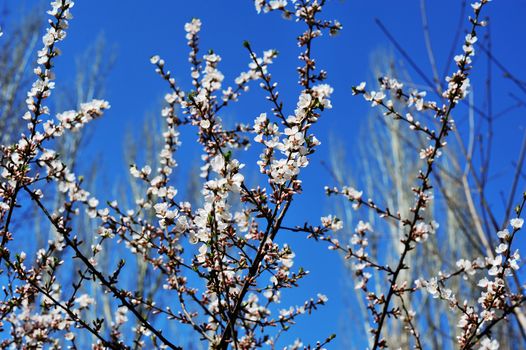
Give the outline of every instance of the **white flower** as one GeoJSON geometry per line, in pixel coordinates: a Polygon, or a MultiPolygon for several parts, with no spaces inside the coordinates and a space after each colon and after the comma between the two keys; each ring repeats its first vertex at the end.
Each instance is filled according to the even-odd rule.
{"type": "Polygon", "coordinates": [[[479,281],[477,285],[482,288],[486,288],[488,286],[489,282],[489,280],[485,277],[480,280],[479,281]]]}
{"type": "Polygon", "coordinates": [[[86,294],[82,294],[81,296],[75,299],[75,303],[77,303],[78,304],[80,309],[86,308],[90,305],[95,303],[95,300],[86,294]]]}
{"type": "Polygon", "coordinates": [[[343,221],[331,215],[327,215],[329,216],[321,217],[321,219],[322,225],[326,228],[327,228],[333,231],[338,231],[342,229],[343,227],[343,221]]]}
{"type": "Polygon", "coordinates": [[[473,44],[478,40],[478,38],[470,33],[466,35],[465,39],[466,43],[468,43],[472,45],[473,44]]]}
{"type": "Polygon", "coordinates": [[[495,251],[497,254],[501,254],[507,251],[508,249],[508,245],[504,243],[500,243],[502,244],[499,244],[495,250],[495,251]]]}
{"type": "Polygon", "coordinates": [[[440,150],[437,150],[435,153],[435,148],[432,146],[430,146],[425,149],[421,149],[420,154],[419,153],[420,159],[422,159],[431,158],[433,155],[434,153],[434,158],[439,158],[441,155],[442,154],[440,150]]]}
{"type": "Polygon", "coordinates": [[[360,220],[358,224],[355,229],[355,232],[363,234],[364,233],[367,231],[372,231],[372,227],[370,223],[369,222],[365,222],[361,220],[360,220]]]}
{"type": "Polygon", "coordinates": [[[472,8],[476,11],[480,10],[481,6],[481,3],[480,2],[476,2],[471,4],[472,8]]]}
{"type": "Polygon", "coordinates": [[[270,2],[269,0],[269,5],[272,10],[275,10],[283,8],[287,5],[287,1],[285,0],[271,0],[270,2]]]}
{"type": "Polygon", "coordinates": [[[204,129],[208,129],[210,126],[210,121],[207,119],[202,119],[200,123],[200,127],[204,129]]]}
{"type": "Polygon", "coordinates": [[[366,83],[367,82],[362,82],[357,86],[353,87],[353,94],[354,94],[358,93],[363,92],[365,91],[366,83]]]}
{"type": "Polygon", "coordinates": [[[286,350],[294,350],[301,349],[303,348],[303,344],[300,339],[296,339],[294,343],[288,347],[286,347],[286,350]]]}
{"type": "Polygon", "coordinates": [[[320,84],[318,85],[317,85],[312,88],[314,95],[318,100],[321,105],[325,108],[332,108],[332,106],[330,100],[328,99],[333,92],[333,89],[330,85],[326,84],[320,84]]]}
{"type": "Polygon", "coordinates": [[[220,155],[215,156],[210,162],[210,164],[212,168],[213,171],[217,173],[220,173],[224,170],[225,166],[225,160],[223,156],[219,154],[220,155]]]}
{"type": "Polygon", "coordinates": [[[431,231],[431,229],[430,225],[429,225],[424,222],[419,222],[419,223],[415,225],[413,232],[412,231],[413,239],[417,242],[422,242],[426,241],[431,231]]]}
{"type": "Polygon", "coordinates": [[[122,306],[118,308],[115,313],[115,322],[118,326],[119,325],[123,324],[128,321],[127,312],[128,312],[128,308],[126,306],[122,306]]]}
{"type": "Polygon", "coordinates": [[[151,64],[157,64],[159,62],[160,58],[160,56],[159,55],[155,55],[151,57],[150,60],[151,64]]]}
{"type": "Polygon", "coordinates": [[[363,193],[363,191],[359,191],[351,187],[344,187],[342,191],[342,193],[346,196],[351,200],[355,200],[357,201],[361,200],[363,193]]]}
{"type": "Polygon", "coordinates": [[[311,103],[312,99],[312,96],[309,94],[302,93],[299,98],[297,105],[297,107],[301,109],[305,109],[309,107],[311,103]]]}
{"type": "Polygon", "coordinates": [[[195,18],[190,22],[185,24],[184,29],[187,33],[194,34],[198,33],[200,31],[201,25],[202,24],[200,20],[196,18],[195,18]]]}
{"type": "Polygon", "coordinates": [[[510,234],[508,230],[507,229],[503,229],[505,230],[499,231],[497,232],[497,236],[500,238],[504,240],[507,240],[510,236],[510,234]]]}
{"type": "Polygon", "coordinates": [[[476,272],[471,261],[465,259],[461,259],[456,262],[456,266],[459,268],[464,270],[467,274],[472,275],[476,272]]]}
{"type": "Polygon", "coordinates": [[[254,1],[255,5],[255,6],[257,13],[260,13],[262,8],[265,3],[265,0],[256,0],[254,1]]]}
{"type": "Polygon", "coordinates": [[[499,344],[497,340],[488,338],[484,338],[481,342],[481,346],[480,346],[479,350],[498,350],[499,348],[499,344]]]}
{"type": "Polygon", "coordinates": [[[524,221],[524,219],[520,218],[514,218],[510,220],[510,225],[516,230],[518,230],[522,228],[524,221]]]}
{"type": "Polygon", "coordinates": [[[322,303],[326,303],[328,301],[328,297],[326,295],[319,293],[317,294],[318,300],[322,303]]]}

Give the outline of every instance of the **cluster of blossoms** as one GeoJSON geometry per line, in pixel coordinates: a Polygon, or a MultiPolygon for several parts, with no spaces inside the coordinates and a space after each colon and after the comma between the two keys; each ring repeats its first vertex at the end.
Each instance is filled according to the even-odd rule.
{"type": "Polygon", "coordinates": [[[368,240],[365,233],[372,231],[371,225],[360,220],[350,241],[353,246],[358,247],[353,253],[357,260],[353,266],[355,273],[358,278],[358,281],[355,286],[355,289],[360,289],[367,290],[367,282],[372,276],[370,272],[364,271],[367,266],[368,268],[367,258],[368,254],[367,252],[368,240]]]}
{"type": "MultiPolygon", "coordinates": [[[[428,280],[420,279],[415,282],[415,290],[424,289],[434,298],[446,301],[452,309],[457,310],[460,316],[457,326],[461,331],[457,338],[460,348],[464,349],[471,348],[480,342],[480,349],[498,349],[498,340],[490,338],[492,328],[523,303],[525,299],[521,293],[511,292],[507,287],[506,277],[512,276],[519,268],[520,256],[517,249],[511,254],[510,247],[516,232],[522,228],[523,219],[519,218],[510,219],[512,233],[507,229],[497,232],[499,242],[491,256],[483,258],[478,258],[472,261],[464,259],[458,260],[456,264],[458,270],[448,274],[439,273],[439,277],[434,277],[428,280]],[[455,276],[461,275],[466,279],[471,276],[476,276],[479,270],[481,278],[478,281],[478,286],[481,290],[477,305],[470,305],[467,300],[460,301],[453,290],[446,286],[446,282],[455,276]]],[[[522,211],[525,200],[517,209],[518,216],[522,211]]]]}

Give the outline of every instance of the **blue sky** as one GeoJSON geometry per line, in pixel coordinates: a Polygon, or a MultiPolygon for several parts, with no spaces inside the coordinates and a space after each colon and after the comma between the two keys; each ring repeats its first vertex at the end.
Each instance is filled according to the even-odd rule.
{"type": "MultiPolygon", "coordinates": [[[[248,65],[248,56],[241,43],[248,39],[255,51],[275,48],[281,53],[271,68],[274,80],[280,83],[280,92],[290,113],[293,109],[298,88],[296,71],[298,50],[294,40],[303,28],[295,22],[282,19],[278,14],[257,15],[250,0],[214,1],[210,0],[174,1],[162,0],[154,1],[76,0],[68,39],[60,45],[64,55],[57,60],[57,90],[62,87],[61,81],[74,73],[74,58],[103,33],[108,44],[116,49],[117,60],[107,79],[105,98],[112,104],[111,110],[93,126],[95,135],[87,149],[86,157],[101,161],[110,179],[117,180],[126,169],[121,159],[124,130],[141,125],[146,112],[159,113],[160,100],[166,91],[166,85],[155,73],[149,59],[154,53],[162,56],[181,85],[189,87],[186,39],[182,25],[194,17],[202,19],[201,46],[202,52],[212,49],[222,57],[221,69],[226,76],[225,84],[229,84],[248,65]]],[[[338,19],[344,27],[340,35],[333,38],[325,37],[315,42],[314,53],[319,67],[328,71],[328,83],[334,87],[333,109],[325,113],[314,130],[323,145],[312,159],[312,166],[303,173],[306,194],[295,201],[289,224],[301,224],[308,219],[317,222],[320,215],[328,213],[329,205],[323,194],[323,185],[331,184],[319,162],[328,157],[328,146],[332,139],[341,139],[352,160],[360,129],[365,123],[369,108],[362,98],[351,97],[351,86],[365,80],[372,81],[370,61],[372,53],[379,49],[396,52],[374,22],[375,17],[380,19],[423,70],[431,76],[424,43],[418,0],[388,1],[328,0],[325,17],[338,19]]],[[[291,236],[283,239],[293,243],[297,253],[297,263],[313,273],[291,297],[295,302],[321,291],[329,296],[329,305],[301,323],[290,334],[307,334],[305,341],[314,342],[342,329],[342,324],[350,322],[348,304],[342,291],[345,287],[339,256],[326,250],[326,245],[302,240],[291,236]]],[[[526,78],[523,65],[526,52],[523,21],[526,14],[526,1],[522,0],[493,1],[486,13],[491,19],[491,32],[495,55],[511,72],[526,78]]],[[[513,168],[511,163],[516,157],[524,131],[524,114],[526,109],[522,108],[508,114],[497,122],[493,167],[499,175],[495,181],[493,198],[499,199],[499,191],[506,193],[513,168]]],[[[427,5],[432,41],[440,73],[444,68],[458,20],[461,0],[429,0],[427,5]]],[[[225,111],[224,118],[231,121],[251,122],[259,113],[271,110],[257,86],[253,85],[250,92],[241,97],[241,101],[225,111]]],[[[508,94],[514,92],[526,100],[498,69],[494,68],[494,111],[499,111],[514,103],[508,94]]],[[[475,74],[482,74],[475,81],[475,101],[479,107],[484,105],[482,89],[476,90],[483,82],[486,66],[477,67],[478,58],[475,62],[475,74]]],[[[177,159],[184,167],[194,163],[198,153],[189,147],[180,152],[177,159]]],[[[9,8],[27,8],[40,1],[3,0],[9,8]]],[[[187,128],[183,141],[186,145],[194,140],[193,130],[187,128]]],[[[339,336],[335,348],[343,348],[343,336],[339,336]]],[[[344,328],[352,337],[353,326],[344,328]]]]}

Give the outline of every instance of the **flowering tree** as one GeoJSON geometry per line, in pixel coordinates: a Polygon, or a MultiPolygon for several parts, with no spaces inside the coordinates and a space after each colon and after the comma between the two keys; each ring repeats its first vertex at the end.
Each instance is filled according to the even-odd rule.
{"type": "MultiPolygon", "coordinates": [[[[255,0],[257,12],[279,12],[286,18],[294,18],[304,27],[296,42],[302,50],[298,70],[300,91],[293,108],[279,97],[277,85],[268,71],[278,52],[272,49],[258,55],[246,41],[248,70],[239,75],[232,86],[224,88],[224,77],[218,68],[221,57],[212,51],[200,56],[199,35],[202,21],[195,19],[185,25],[193,90],[184,92],[176,83],[163,59],[156,55],[150,58],[157,74],[166,82],[168,92],[161,114],[164,124],[161,149],[152,164],[131,165],[130,173],[138,183],[134,197],[123,204],[105,197],[106,206],[94,197],[52,146],[69,134],[79,132],[86,123],[102,116],[111,104],[98,98],[81,104],[78,109],[52,114],[46,103],[54,87],[53,61],[60,52],[57,46],[65,39],[73,5],[72,0],[53,0],[49,23],[34,71],[36,78],[26,99],[27,111],[21,116],[28,126],[17,142],[2,146],[0,196],[1,261],[4,298],[0,303],[2,329],[9,335],[1,342],[3,348],[81,348],[87,339],[92,349],[180,349],[183,344],[168,331],[173,323],[186,326],[211,349],[276,347],[282,333],[290,330],[298,317],[308,314],[327,302],[327,297],[313,290],[313,296],[302,305],[279,308],[282,290],[296,287],[307,271],[293,268],[295,254],[289,245],[278,243],[277,237],[284,231],[304,232],[309,237],[328,242],[331,249],[342,251],[353,263],[359,289],[366,293],[371,327],[370,348],[377,349],[390,345],[384,334],[389,319],[400,320],[413,338],[411,345],[422,349],[425,343],[413,320],[418,317],[404,302],[408,296],[425,291],[449,304],[460,328],[456,343],[462,349],[499,347],[490,330],[521,306],[524,299],[522,290],[512,291],[507,282],[518,268],[518,252],[511,253],[514,236],[522,226],[520,216],[524,202],[516,209],[517,217],[511,221],[512,230],[498,231],[499,245],[484,259],[458,261],[458,270],[418,279],[412,284],[405,278],[410,254],[439,228],[424,215],[432,200],[432,174],[453,126],[452,113],[469,92],[469,76],[478,30],[485,25],[479,15],[489,0],[474,3],[470,32],[465,39],[461,54],[454,58],[458,69],[449,77],[440,102],[427,101],[425,92],[406,91],[402,83],[390,77],[380,77],[380,91],[368,91],[363,83],[352,89],[387,115],[427,138],[428,143],[419,153],[425,167],[418,172],[414,205],[405,213],[388,209],[362,198],[363,192],[350,187],[327,187],[327,194],[340,195],[351,201],[355,209],[365,207],[398,225],[402,245],[395,265],[368,257],[367,236],[373,226],[361,220],[348,244],[341,243],[331,233],[342,229],[343,221],[331,215],[301,226],[285,227],[284,220],[297,195],[302,192],[301,172],[320,144],[310,130],[331,106],[332,87],[324,82],[328,73],[317,68],[314,56],[316,40],[325,33],[334,36],[343,26],[336,20],[323,19],[324,0],[297,0],[289,4],[284,0],[255,0]],[[179,194],[173,180],[180,128],[196,129],[202,154],[200,202],[193,205],[179,194]],[[271,114],[257,112],[254,125],[239,124],[228,130],[219,116],[255,82],[259,82],[271,105],[271,114]],[[50,241],[33,253],[16,244],[25,236],[17,227],[18,208],[31,202],[56,233],[50,241]],[[137,269],[161,282],[163,290],[155,295],[142,288],[126,288],[122,280],[128,265],[124,258],[113,267],[100,261],[109,241],[126,247],[128,256],[140,262],[137,269]],[[461,301],[447,285],[452,278],[479,276],[480,299],[461,301]],[[245,179],[243,165],[235,156],[251,144],[261,152],[256,162],[260,173],[256,185],[245,179]],[[46,205],[47,188],[43,183],[52,183],[64,196],[59,208],[52,210],[46,205]],[[85,214],[95,227],[91,235],[80,234],[74,219],[85,214]],[[92,293],[85,293],[87,283],[107,295],[104,310],[92,293]],[[377,293],[369,290],[373,269],[385,292],[377,293]],[[60,273],[71,260],[81,264],[75,275],[60,273]],[[420,113],[433,113],[436,122],[425,126],[419,119],[420,113]],[[405,115],[398,112],[400,104],[409,110],[405,115]],[[91,237],[89,245],[80,237],[91,237]]],[[[333,334],[315,344],[306,346],[298,340],[287,349],[321,349],[335,339],[333,334]]]]}
{"type": "MultiPolygon", "coordinates": [[[[475,126],[475,115],[480,116],[479,125],[493,117],[485,111],[477,110],[471,99],[463,102],[468,108],[459,109],[456,114],[461,123],[468,122],[469,128],[454,129],[432,174],[433,200],[424,213],[425,221],[441,223],[435,234],[429,235],[425,244],[418,244],[406,260],[406,264],[412,268],[401,271],[400,279],[409,285],[424,276],[435,276],[455,271],[468,261],[478,260],[476,257],[493,256],[497,237],[495,233],[508,224],[507,214],[495,213],[502,208],[488,198],[484,189],[487,174],[497,171],[488,169],[485,160],[473,160],[473,152],[479,148],[491,147],[491,138],[486,138],[485,130],[477,130],[475,126]],[[456,137],[465,133],[470,136],[466,138],[456,137]]],[[[404,216],[409,215],[414,199],[412,190],[415,178],[403,174],[416,174],[422,165],[419,153],[428,146],[428,139],[377,109],[373,109],[366,125],[360,136],[360,162],[353,162],[352,166],[346,164],[340,146],[332,149],[331,173],[340,187],[347,183],[361,189],[378,203],[390,208],[396,208],[404,216]]],[[[396,297],[393,301],[393,308],[412,310],[418,314],[412,320],[425,347],[434,349],[455,348],[458,325],[458,315],[451,313],[449,303],[437,303],[433,301],[434,293],[405,293],[403,300],[396,297]]],[[[365,218],[363,211],[352,210],[353,203],[341,197],[340,201],[334,201],[334,208],[346,225],[336,236],[340,241],[349,239],[349,235],[361,221],[367,220],[370,230],[367,235],[367,253],[370,259],[393,265],[399,257],[402,247],[399,242],[404,233],[396,220],[386,220],[371,210],[365,218]]],[[[513,348],[521,335],[523,312],[521,308],[516,308],[506,321],[493,326],[492,335],[499,340],[501,348],[513,348]]],[[[345,259],[350,285],[347,293],[349,298],[356,299],[357,305],[348,310],[352,316],[359,310],[363,326],[363,339],[370,328],[366,298],[362,298],[355,288],[360,289],[362,278],[356,274],[354,259],[345,259]]],[[[457,293],[457,298],[463,300],[476,300],[480,295],[480,287],[476,284],[483,275],[472,274],[449,279],[448,287],[457,293]]],[[[407,348],[415,341],[406,323],[392,318],[384,328],[384,337],[389,340],[389,347],[407,348]]],[[[381,57],[376,56],[374,61],[374,76],[404,77],[402,69],[392,57],[386,59],[383,51],[381,57]]],[[[369,292],[380,294],[385,292],[382,271],[370,270],[369,292]]],[[[395,100],[396,109],[402,116],[412,112],[412,108],[395,100]]],[[[420,121],[434,120],[432,113],[421,112],[420,121]]],[[[403,77],[406,86],[411,86],[413,80],[403,77]]],[[[520,284],[521,278],[511,280],[512,285],[520,284]]],[[[510,197],[517,195],[512,187],[510,197]]],[[[482,46],[489,41],[485,37],[482,46]]]]}
{"type": "MultiPolygon", "coordinates": [[[[488,2],[472,3],[474,16],[470,18],[471,30],[465,38],[463,53],[454,57],[458,71],[446,79],[448,85],[446,90],[437,89],[442,98],[441,103],[425,101],[426,91],[404,90],[404,85],[395,79],[384,76],[379,77],[379,91],[366,91],[364,82],[352,90],[362,96],[374,106],[380,107],[391,125],[406,124],[416,137],[416,147],[420,146],[419,157],[426,164],[417,172],[419,183],[416,187],[409,182],[410,190],[416,197],[413,203],[393,210],[376,204],[372,199],[362,199],[363,192],[350,187],[326,188],[328,194],[340,194],[354,204],[352,208],[367,207],[391,224],[392,230],[398,233],[393,236],[394,263],[380,256],[373,245],[373,256],[369,255],[369,235],[378,238],[369,222],[359,221],[349,245],[342,247],[338,239],[328,236],[323,237],[332,244],[331,248],[344,252],[355,275],[355,288],[366,293],[367,307],[371,316],[370,330],[373,335],[370,344],[371,348],[381,348],[393,343],[417,348],[430,347],[434,344],[422,335],[441,331],[443,322],[451,322],[450,316],[454,314],[454,326],[460,330],[459,335],[447,327],[449,337],[453,337],[458,347],[465,349],[480,346],[485,349],[498,348],[499,344],[492,336],[500,321],[511,315],[517,319],[519,332],[524,331],[524,316],[521,307],[523,301],[522,288],[517,275],[519,254],[510,248],[515,234],[522,226],[521,214],[524,201],[516,207],[516,217],[505,224],[513,229],[495,227],[493,240],[498,237],[497,247],[489,247],[492,237],[486,237],[481,227],[481,220],[473,207],[470,189],[465,190],[465,201],[457,202],[449,196],[459,195],[444,189],[445,178],[455,181],[461,180],[461,188],[469,186],[465,175],[456,176],[439,169],[442,175],[435,174],[440,165],[435,161],[442,155],[449,132],[457,132],[451,117],[452,112],[465,98],[469,90],[469,72],[478,30],[487,23],[479,19],[481,10],[488,2]],[[423,262],[437,253],[441,255],[441,242],[452,238],[451,245],[459,245],[457,237],[436,237],[438,225],[434,220],[433,201],[437,191],[444,196],[447,210],[455,216],[463,209],[466,214],[460,220],[472,220],[472,226],[467,228],[468,235],[478,234],[470,239],[470,250],[452,249],[447,252],[452,256],[443,256],[437,268],[423,262]],[[436,314],[442,307],[428,306],[425,311],[437,316],[437,321],[421,320],[413,309],[422,306],[425,301],[417,292],[423,288],[435,299],[443,299],[447,307],[444,314],[436,314]],[[403,341],[395,334],[396,339],[384,338],[389,317],[394,329],[405,332],[410,338],[403,341]],[[453,265],[446,263],[459,252],[467,254],[453,265]],[[484,257],[467,258],[480,250],[474,244],[481,244],[484,257]],[[417,274],[424,272],[435,274],[425,278],[421,275],[413,283],[415,269],[417,274]],[[429,124],[423,123],[429,113],[435,118],[429,124]],[[440,264],[445,264],[449,271],[441,272],[440,264]],[[436,179],[438,190],[432,185],[431,177],[436,179]],[[376,286],[368,283],[372,278],[376,286]],[[510,276],[516,289],[509,282],[510,276]]],[[[408,142],[414,135],[393,129],[390,133],[397,134],[398,142],[408,142]]],[[[470,172],[471,158],[462,172],[470,172]]],[[[403,163],[405,167],[419,166],[412,164],[403,163]]],[[[404,205],[406,200],[393,201],[404,205]]],[[[454,154],[450,159],[459,163],[454,154]]],[[[405,182],[398,177],[392,181],[405,182]]],[[[389,166],[387,160],[382,166],[389,166]]],[[[449,219],[449,225],[456,220],[449,219]]],[[[341,183],[341,176],[336,177],[341,183]]]]}

